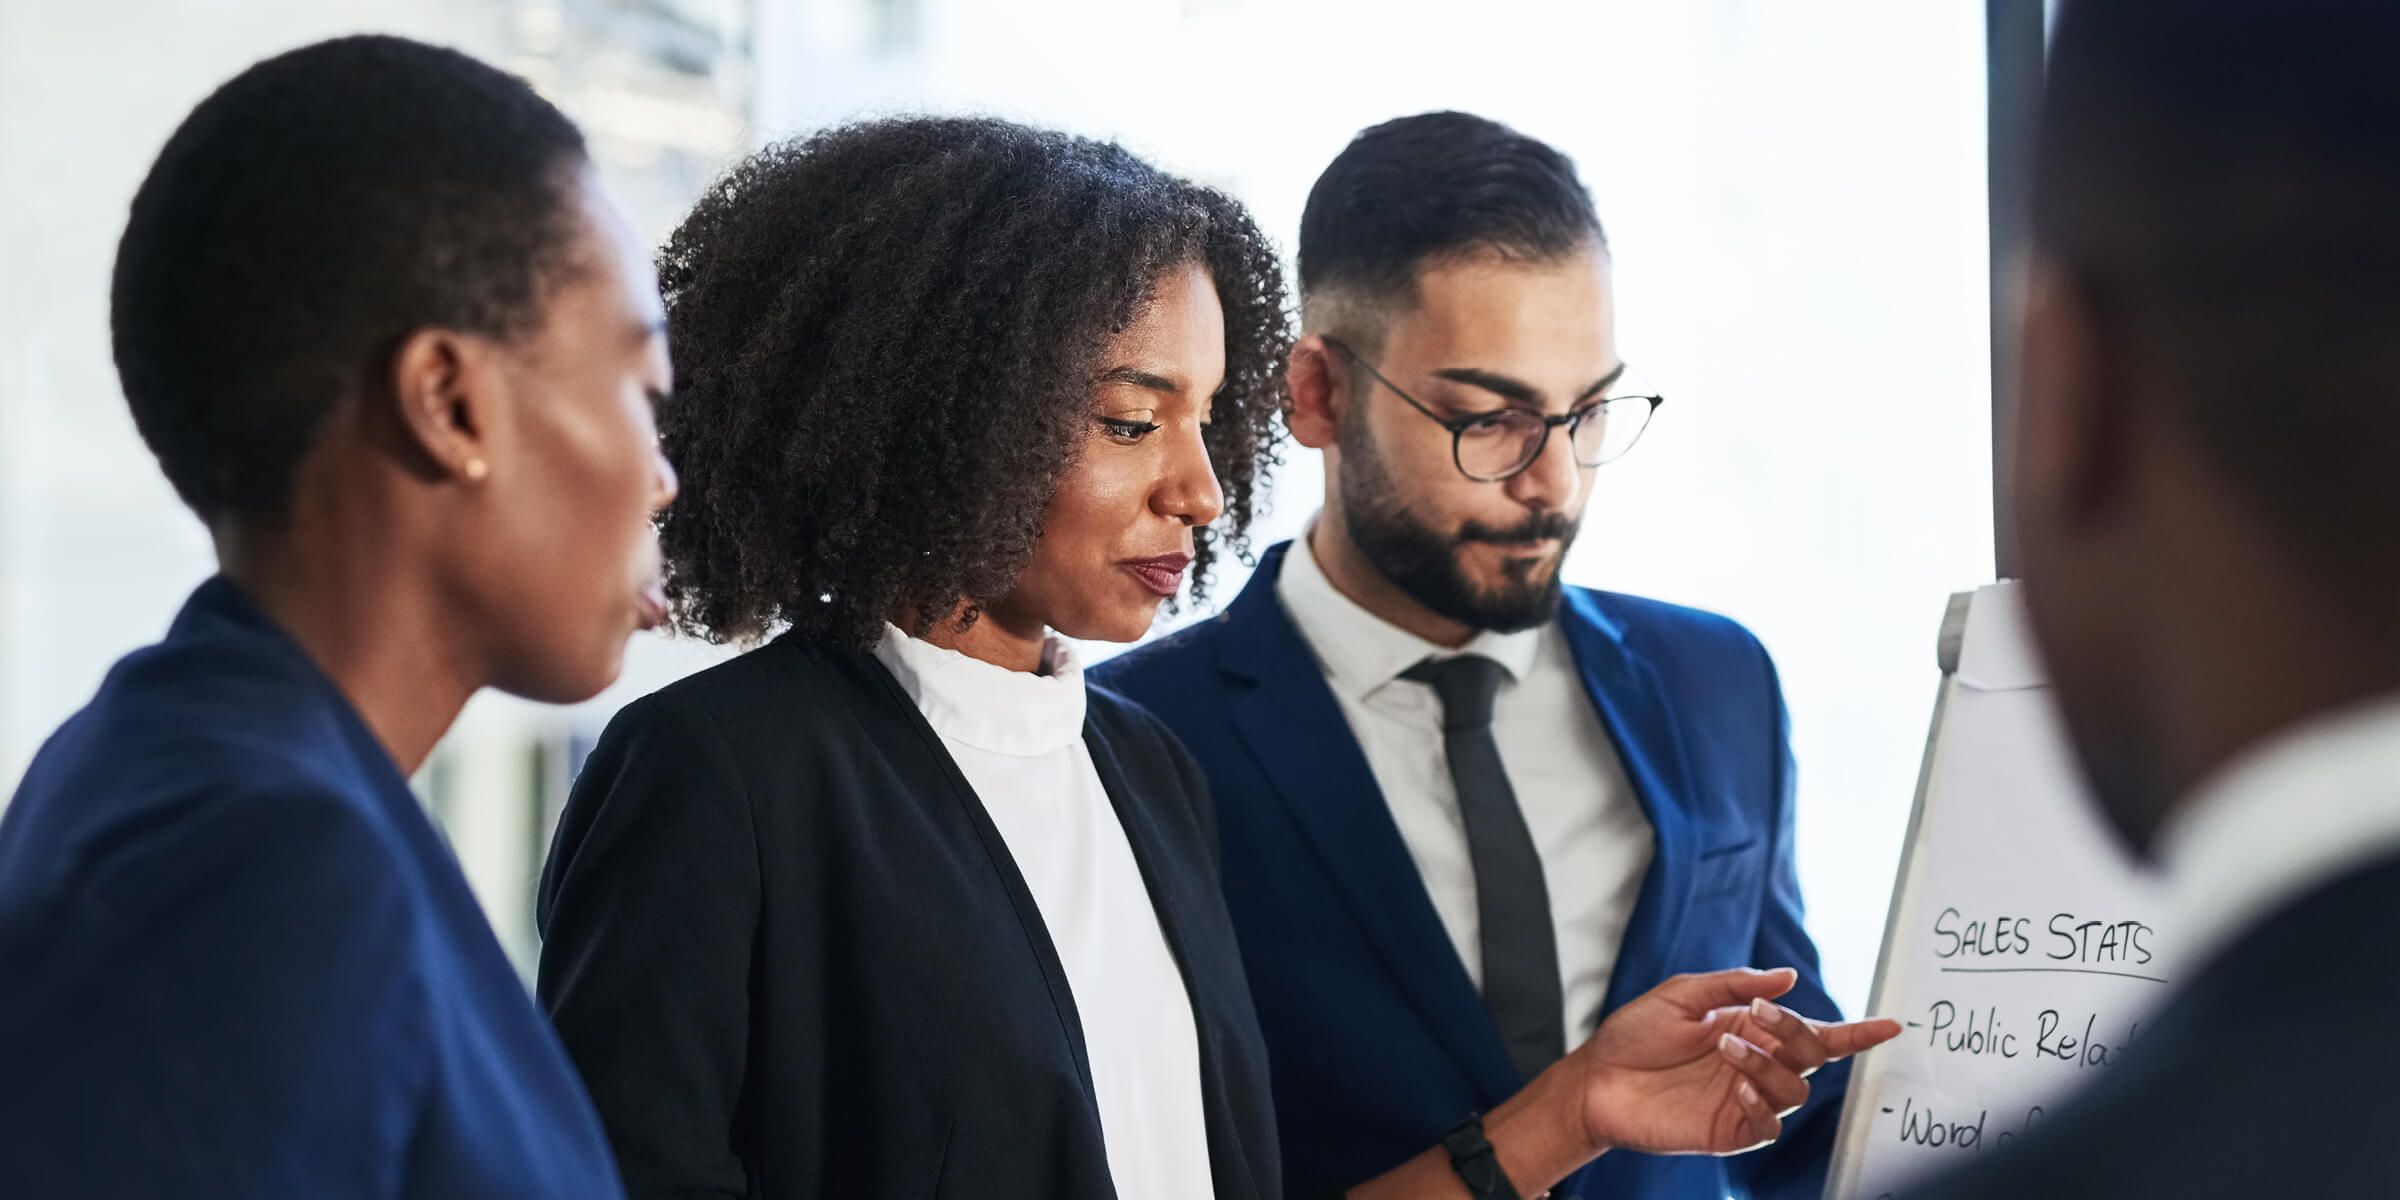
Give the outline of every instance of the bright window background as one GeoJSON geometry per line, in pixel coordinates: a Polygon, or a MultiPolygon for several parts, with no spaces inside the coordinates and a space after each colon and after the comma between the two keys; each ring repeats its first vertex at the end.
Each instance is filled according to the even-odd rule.
{"type": "MultiPolygon", "coordinates": [[[[1309,183],[1356,129],[1395,115],[1446,107],[1481,112],[1553,142],[1579,161],[1614,245],[1621,349],[1671,397],[1640,449],[1602,472],[1569,579],[1711,608],[1744,620],[1782,665],[1801,765],[1801,869],[1834,995],[1853,1010],[1865,1001],[1936,682],[1933,643],[1945,596],[1991,577],[1982,6],[1977,0],[1632,0],[1454,3],[1401,0],[820,0],[807,3],[197,0],[153,0],[138,21],[110,6],[0,4],[0,235],[11,277],[0,300],[0,786],[10,786],[46,731],[84,699],[114,657],[155,637],[208,564],[206,542],[157,476],[118,399],[106,341],[105,278],[126,200],[168,129],[210,87],[261,54],[349,28],[391,28],[536,69],[577,119],[606,126],[607,167],[647,228],[661,235],[726,149],[864,114],[984,111],[1107,137],[1240,196],[1288,252],[1309,183]],[[603,70],[617,41],[648,47],[690,25],[733,37],[722,47],[686,37],[679,54],[708,58],[709,93],[663,89],[603,70]],[[556,38],[614,30],[599,52],[558,57],[556,38]]],[[[719,655],[708,648],[646,641],[617,690],[569,713],[479,698],[421,781],[505,940],[524,962],[534,950],[527,905],[551,814],[578,753],[617,704],[719,655]]],[[[1312,454],[1294,448],[1263,533],[1288,536],[1312,514],[1323,482],[1312,454]]]]}

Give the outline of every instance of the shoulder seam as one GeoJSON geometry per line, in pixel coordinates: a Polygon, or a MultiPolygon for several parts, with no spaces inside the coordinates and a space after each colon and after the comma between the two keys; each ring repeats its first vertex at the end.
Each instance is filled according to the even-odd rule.
{"type": "Polygon", "coordinates": [[[664,689],[647,698],[688,710],[692,721],[705,732],[713,752],[726,772],[740,787],[742,809],[749,826],[749,838],[753,853],[753,869],[762,889],[768,876],[765,864],[765,851],[759,831],[759,819],[750,779],[710,706],[698,698],[668,697],[664,689]]]}

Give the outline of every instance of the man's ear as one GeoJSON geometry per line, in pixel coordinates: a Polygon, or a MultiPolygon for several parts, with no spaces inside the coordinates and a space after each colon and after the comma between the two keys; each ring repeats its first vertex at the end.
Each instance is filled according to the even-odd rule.
{"type": "Polygon", "coordinates": [[[428,328],[412,332],[400,345],[391,360],[388,397],[405,452],[413,464],[436,478],[481,483],[494,467],[491,439],[500,365],[489,341],[448,329],[428,328]]]}
{"type": "Polygon", "coordinates": [[[1322,450],[1336,445],[1340,419],[1347,405],[1349,390],[1349,363],[1322,335],[1310,334],[1301,338],[1291,349],[1286,375],[1293,402],[1288,424],[1295,440],[1305,447],[1322,450]]]}
{"type": "Polygon", "coordinates": [[[2137,398],[2127,387],[2121,351],[2085,283],[2054,259],[2038,256],[2028,266],[2022,314],[2013,492],[2019,527],[2071,531],[2110,519],[2124,500],[2133,459],[2137,398]]]}

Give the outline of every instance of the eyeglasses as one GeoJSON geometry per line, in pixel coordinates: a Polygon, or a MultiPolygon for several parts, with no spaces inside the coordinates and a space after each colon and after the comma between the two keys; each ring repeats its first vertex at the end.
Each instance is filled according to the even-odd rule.
{"type": "Polygon", "coordinates": [[[1665,398],[1629,382],[1623,367],[1611,380],[1604,398],[1565,414],[1550,416],[1515,407],[1445,418],[1403,390],[1343,342],[1327,336],[1323,340],[1418,412],[1452,433],[1454,464],[1461,473],[1478,482],[1500,482],[1518,475],[1538,460],[1553,429],[1566,426],[1576,462],[1584,468],[1596,468],[1620,457],[1632,448],[1665,398]]]}

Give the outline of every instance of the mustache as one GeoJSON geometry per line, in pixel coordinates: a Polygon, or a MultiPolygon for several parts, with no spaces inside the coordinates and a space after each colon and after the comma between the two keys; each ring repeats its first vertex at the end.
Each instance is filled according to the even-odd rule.
{"type": "Polygon", "coordinates": [[[1494,527],[1470,520],[1462,525],[1455,539],[1457,543],[1481,542],[1505,546],[1529,545],[1544,540],[1556,539],[1562,542],[1572,540],[1580,521],[1558,512],[1535,513],[1523,521],[1506,527],[1494,527]]]}

